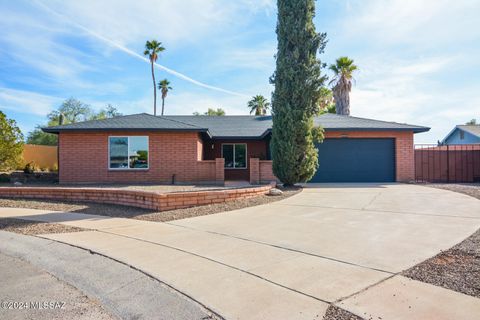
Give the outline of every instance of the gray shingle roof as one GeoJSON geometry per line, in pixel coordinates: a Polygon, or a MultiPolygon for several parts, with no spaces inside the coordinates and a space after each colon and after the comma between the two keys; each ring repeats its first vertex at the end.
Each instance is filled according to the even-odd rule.
{"type": "MultiPolygon", "coordinates": [[[[212,137],[217,138],[257,138],[265,136],[271,130],[272,124],[272,116],[159,116],[155,116],[143,113],[139,114],[117,117],[111,119],[90,121],[53,127],[44,128],[42,129],[47,132],[57,133],[61,131],[84,130],[160,130],[166,131],[175,130],[195,131],[206,132],[212,137]]],[[[323,127],[326,131],[333,130],[403,130],[412,131],[416,133],[430,130],[426,127],[384,121],[331,114],[325,114],[315,118],[314,123],[323,127]]]]}
{"type": "Polygon", "coordinates": [[[456,127],[461,129],[475,136],[480,137],[480,125],[457,125],[456,127]]]}
{"type": "Polygon", "coordinates": [[[101,120],[94,120],[75,123],[58,126],[54,126],[41,129],[46,132],[58,133],[59,131],[82,130],[178,130],[201,131],[207,131],[208,128],[202,128],[198,127],[193,124],[181,122],[181,121],[164,117],[158,117],[145,113],[137,114],[122,116],[101,120]]]}

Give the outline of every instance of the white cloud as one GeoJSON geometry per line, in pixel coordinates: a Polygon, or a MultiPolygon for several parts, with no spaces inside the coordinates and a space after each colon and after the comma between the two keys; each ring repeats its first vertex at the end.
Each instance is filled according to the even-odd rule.
{"type": "Polygon", "coordinates": [[[429,133],[416,136],[416,141],[434,143],[442,138],[454,125],[463,123],[476,115],[480,115],[480,100],[476,94],[478,85],[476,84],[454,89],[448,87],[446,88],[439,82],[435,80],[437,76],[448,72],[455,60],[448,58],[439,57],[420,61],[412,60],[388,59],[383,60],[375,59],[358,60],[358,64],[364,68],[365,72],[360,73],[351,94],[351,109],[352,115],[356,116],[401,122],[428,126],[433,127],[429,133]]]}
{"type": "Polygon", "coordinates": [[[274,55],[276,52],[276,44],[274,42],[267,44],[262,44],[256,47],[242,48],[226,48],[214,54],[215,56],[215,62],[213,66],[216,70],[237,70],[241,69],[246,70],[268,70],[269,72],[273,72],[275,65],[274,55]]]}
{"type": "Polygon", "coordinates": [[[480,10],[480,0],[453,1],[445,0],[354,0],[348,2],[345,13],[338,16],[329,26],[329,34],[333,37],[327,48],[330,55],[333,50],[337,54],[345,54],[354,59],[359,68],[355,76],[357,80],[351,95],[351,109],[352,115],[423,125],[433,127],[429,133],[416,135],[416,141],[436,143],[455,126],[480,115],[480,106],[477,92],[480,92],[480,83],[474,80],[479,66],[478,60],[480,35],[480,21],[477,14],[480,10]]]}
{"type": "Polygon", "coordinates": [[[477,24],[478,18],[477,14],[480,10],[480,2],[475,0],[454,1],[448,0],[362,0],[352,2],[347,16],[342,17],[343,31],[347,36],[354,37],[368,35],[369,42],[382,41],[382,43],[412,43],[425,46],[451,43],[451,41],[461,41],[471,39],[479,35],[480,31],[478,28],[471,30],[471,28],[477,24]]]}
{"type": "Polygon", "coordinates": [[[0,107],[9,110],[21,113],[25,113],[43,116],[47,115],[54,107],[62,101],[62,99],[56,97],[45,95],[23,90],[17,90],[4,88],[0,88],[0,107]]]}
{"type": "MultiPolygon", "coordinates": [[[[113,48],[118,49],[129,55],[145,62],[150,63],[148,59],[145,57],[123,45],[124,40],[115,40],[115,34],[107,36],[108,37],[97,31],[97,29],[90,28],[79,22],[69,18],[68,14],[62,13],[56,10],[55,10],[39,1],[36,1],[37,5],[56,17],[66,21],[77,28],[83,31],[94,38],[113,48]]],[[[159,63],[155,63],[156,67],[176,77],[201,87],[233,95],[244,96],[244,94],[214,86],[205,83],[194,79],[180,72],[174,70],[159,63]]],[[[89,8],[89,17],[92,18],[92,8],[89,8]]],[[[127,26],[128,24],[124,20],[122,26],[127,26]]],[[[105,29],[104,32],[108,32],[105,29]]]]}

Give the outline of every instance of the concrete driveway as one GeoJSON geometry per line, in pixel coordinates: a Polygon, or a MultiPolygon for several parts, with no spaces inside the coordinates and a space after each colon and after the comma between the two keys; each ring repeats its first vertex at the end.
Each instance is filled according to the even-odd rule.
{"type": "Polygon", "coordinates": [[[90,249],[124,262],[146,272],[198,301],[226,319],[321,319],[330,302],[363,317],[390,319],[471,319],[473,315],[480,314],[480,299],[401,277],[398,273],[460,242],[480,227],[480,201],[464,195],[415,185],[396,184],[378,185],[371,184],[307,185],[302,193],[282,201],[267,205],[248,208],[226,213],[161,223],[69,213],[65,214],[18,209],[0,209],[0,216],[21,216],[26,219],[52,221],[96,230],[66,234],[44,235],[48,238],[90,249]]]}

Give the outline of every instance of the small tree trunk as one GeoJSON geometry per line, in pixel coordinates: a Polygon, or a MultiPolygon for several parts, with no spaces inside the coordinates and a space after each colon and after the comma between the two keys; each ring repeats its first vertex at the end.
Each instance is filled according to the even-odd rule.
{"type": "Polygon", "coordinates": [[[156,84],[154,72],[154,64],[152,59],[151,64],[151,70],[153,83],[154,95],[154,115],[156,115],[156,84]]]}

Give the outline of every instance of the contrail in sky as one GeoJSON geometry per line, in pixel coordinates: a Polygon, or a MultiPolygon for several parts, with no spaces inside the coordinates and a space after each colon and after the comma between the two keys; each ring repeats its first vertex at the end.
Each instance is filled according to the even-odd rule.
{"type": "MultiPolygon", "coordinates": [[[[114,41],[102,35],[95,32],[52,9],[43,3],[37,0],[33,1],[45,10],[80,29],[84,31],[94,37],[126,53],[131,56],[144,61],[150,64],[150,60],[145,57],[114,41]]],[[[201,87],[221,92],[232,95],[239,96],[243,96],[247,97],[248,95],[228,90],[218,87],[206,84],[181,73],[164,66],[157,63],[153,63],[156,67],[179,78],[201,87]]]]}

